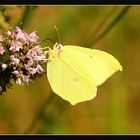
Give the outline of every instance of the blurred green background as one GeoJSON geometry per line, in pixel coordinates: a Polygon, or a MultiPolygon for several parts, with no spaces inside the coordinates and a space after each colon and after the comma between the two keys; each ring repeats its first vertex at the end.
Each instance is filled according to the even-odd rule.
{"type": "MultiPolygon", "coordinates": [[[[58,29],[63,45],[68,44],[99,49],[110,53],[115,57],[116,57],[123,67],[123,72],[118,72],[107,80],[105,83],[98,87],[97,96],[92,100],[80,103],[74,106],[72,106],[66,101],[61,98],[52,92],[46,75],[31,82],[29,85],[21,86],[14,85],[13,89],[9,89],[7,93],[0,97],[0,134],[21,134],[25,133],[34,134],[140,134],[140,55],[140,6],[132,6],[119,20],[119,22],[115,22],[114,27],[107,30],[109,31],[104,36],[94,43],[91,41],[98,38],[98,34],[102,34],[106,30],[108,26],[122,10],[126,6],[72,6],[68,5],[62,6],[44,6],[16,6],[1,6],[0,10],[4,9],[0,18],[0,31],[4,32],[15,27],[17,24],[22,27],[24,31],[31,32],[36,29],[41,41],[46,38],[50,38],[57,42],[57,36],[55,31],[52,27],[52,25],[56,25],[58,29]],[[36,120],[34,126],[30,131],[29,127],[40,111],[41,107],[52,94],[55,95],[49,104],[44,105],[43,112],[36,120]]],[[[42,46],[44,47],[48,46],[53,47],[53,42],[47,41],[42,46]]]]}

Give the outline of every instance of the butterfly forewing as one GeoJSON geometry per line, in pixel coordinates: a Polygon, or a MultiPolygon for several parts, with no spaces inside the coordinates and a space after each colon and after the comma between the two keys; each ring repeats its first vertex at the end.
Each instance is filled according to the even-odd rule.
{"type": "Polygon", "coordinates": [[[82,75],[84,75],[88,79],[92,80],[96,82],[96,85],[100,85],[101,84],[108,78],[117,71],[120,70],[122,70],[122,68],[118,61],[111,55],[103,51],[98,50],[94,49],[85,48],[83,47],[66,45],[63,50],[60,54],[60,58],[72,67],[79,73],[82,75]]]}

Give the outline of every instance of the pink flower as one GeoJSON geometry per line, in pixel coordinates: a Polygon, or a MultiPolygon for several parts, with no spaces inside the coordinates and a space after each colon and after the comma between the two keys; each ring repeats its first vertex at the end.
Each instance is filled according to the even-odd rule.
{"type": "Polygon", "coordinates": [[[24,82],[28,84],[29,80],[29,76],[23,75],[24,74],[21,75],[23,82],[24,82]]]}
{"type": "Polygon", "coordinates": [[[21,78],[17,78],[16,80],[16,84],[23,85],[21,78]]]}
{"type": "Polygon", "coordinates": [[[37,55],[36,53],[36,51],[35,53],[32,49],[30,50],[29,50],[26,56],[27,58],[31,59],[35,58],[33,57],[37,55]]]}
{"type": "Polygon", "coordinates": [[[27,58],[35,60],[37,63],[42,61],[45,60],[46,56],[45,58],[45,55],[40,54],[43,53],[42,50],[42,49],[38,44],[37,46],[28,51],[27,55],[26,56],[27,58]]]}
{"type": "Polygon", "coordinates": [[[34,68],[32,67],[34,63],[32,60],[29,60],[26,65],[25,63],[24,65],[25,68],[30,74],[32,70],[33,71],[34,68]]]}
{"type": "Polygon", "coordinates": [[[34,58],[36,62],[40,62],[44,60],[45,58],[45,56],[35,56],[34,58]]]}
{"type": "Polygon", "coordinates": [[[20,73],[19,72],[18,70],[14,70],[12,73],[16,75],[20,73]]]}
{"type": "Polygon", "coordinates": [[[18,27],[16,27],[15,32],[16,34],[20,33],[18,34],[22,33],[22,30],[18,27]]]}
{"type": "Polygon", "coordinates": [[[36,68],[35,67],[31,73],[33,75],[37,73],[40,74],[44,72],[43,68],[38,64],[36,68]]]}
{"type": "Polygon", "coordinates": [[[33,49],[32,47],[32,51],[36,52],[37,53],[42,53],[42,47],[41,49],[40,45],[35,46],[33,49]]]}
{"type": "Polygon", "coordinates": [[[23,85],[25,84],[23,83],[27,83],[28,85],[29,79],[30,81],[29,76],[22,74],[21,73],[20,78],[19,76],[16,80],[16,84],[23,85]]]}
{"type": "Polygon", "coordinates": [[[16,64],[14,65],[18,65],[20,61],[20,60],[13,55],[10,56],[10,60],[11,60],[13,65],[16,64]]]}
{"type": "Polygon", "coordinates": [[[22,30],[18,27],[16,27],[15,33],[16,33],[15,37],[16,35],[16,40],[22,39],[20,40],[26,41],[27,39],[24,32],[22,32],[22,30]]]}
{"type": "Polygon", "coordinates": [[[37,73],[39,73],[39,74],[45,71],[44,70],[44,69],[38,64],[36,68],[37,69],[37,73]]]}
{"type": "Polygon", "coordinates": [[[7,68],[7,64],[4,64],[3,62],[2,66],[2,70],[5,70],[7,68]]]}
{"type": "Polygon", "coordinates": [[[15,36],[13,32],[12,31],[8,31],[7,33],[10,38],[13,39],[14,39],[15,36]]]}
{"type": "Polygon", "coordinates": [[[14,42],[16,41],[12,41],[11,44],[10,48],[9,49],[9,50],[14,52],[19,51],[22,47],[22,46],[21,42],[18,41],[14,42]]]}
{"type": "Polygon", "coordinates": [[[5,51],[3,47],[0,47],[0,55],[3,55],[5,51]]]}
{"type": "Polygon", "coordinates": [[[46,52],[40,45],[38,41],[39,37],[37,36],[36,31],[34,31],[30,33],[25,32],[21,29],[18,27],[15,28],[17,29],[10,30],[3,36],[4,35],[0,34],[0,49],[1,69],[1,75],[0,73],[1,78],[4,82],[0,83],[0,94],[1,94],[7,90],[12,84],[11,81],[14,80],[16,84],[21,85],[27,84],[33,79],[39,76],[40,76],[40,74],[44,73],[44,69],[40,65],[46,62],[46,52]],[[8,71],[8,76],[7,74],[8,71]]]}
{"type": "Polygon", "coordinates": [[[24,64],[26,70],[30,70],[32,66],[34,63],[32,60],[30,60],[26,63],[28,64],[24,64]]]}
{"type": "Polygon", "coordinates": [[[35,31],[31,33],[30,33],[28,37],[28,39],[29,41],[34,43],[35,42],[40,38],[37,36],[35,31]]]}

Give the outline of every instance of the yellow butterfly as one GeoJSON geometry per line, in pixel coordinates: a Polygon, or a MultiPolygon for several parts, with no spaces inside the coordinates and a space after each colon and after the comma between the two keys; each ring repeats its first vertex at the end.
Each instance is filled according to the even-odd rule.
{"type": "Polygon", "coordinates": [[[62,44],[58,43],[56,43],[53,48],[53,50],[50,49],[48,54],[49,54],[47,66],[47,77],[53,91],[58,95],[64,99],[68,101],[73,105],[77,104],[77,103],[93,99],[96,95],[97,91],[97,86],[101,85],[104,81],[117,71],[122,71],[122,67],[118,61],[111,55],[103,51],[94,49],[86,48],[78,46],[68,45],[63,46],[62,44]]]}

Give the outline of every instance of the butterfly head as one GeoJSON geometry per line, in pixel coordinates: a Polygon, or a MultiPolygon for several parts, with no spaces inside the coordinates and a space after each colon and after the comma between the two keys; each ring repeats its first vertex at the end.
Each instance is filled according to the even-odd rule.
{"type": "Polygon", "coordinates": [[[61,44],[56,42],[54,46],[53,45],[53,50],[51,49],[50,48],[48,52],[47,55],[48,53],[48,57],[51,61],[53,58],[59,58],[60,54],[62,51],[64,46],[61,44]]]}
{"type": "Polygon", "coordinates": [[[54,53],[58,56],[59,56],[62,51],[64,47],[63,45],[57,42],[56,42],[53,48],[54,53]]]}

